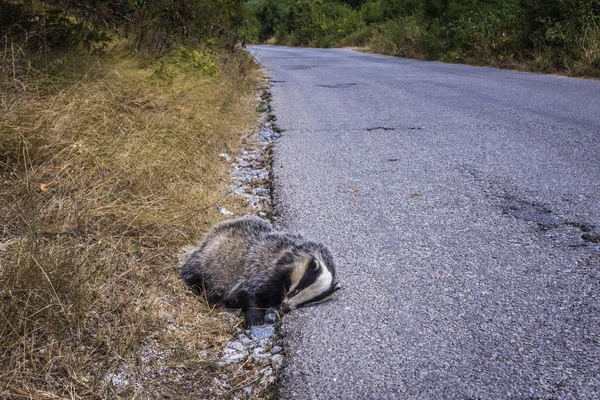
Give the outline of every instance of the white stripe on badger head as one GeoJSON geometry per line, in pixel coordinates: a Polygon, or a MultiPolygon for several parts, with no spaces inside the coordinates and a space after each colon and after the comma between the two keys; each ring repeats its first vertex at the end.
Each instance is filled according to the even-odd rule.
{"type": "Polygon", "coordinates": [[[311,285],[299,292],[298,294],[291,298],[286,298],[284,302],[288,306],[290,310],[297,308],[297,306],[303,303],[310,302],[310,300],[328,291],[333,283],[333,277],[330,271],[321,260],[316,259],[315,261],[319,264],[321,272],[316,281],[311,285]]]}
{"type": "Polygon", "coordinates": [[[335,293],[331,293],[331,294],[324,298],[318,301],[312,302],[308,304],[317,304],[325,302],[331,300],[335,293]]]}

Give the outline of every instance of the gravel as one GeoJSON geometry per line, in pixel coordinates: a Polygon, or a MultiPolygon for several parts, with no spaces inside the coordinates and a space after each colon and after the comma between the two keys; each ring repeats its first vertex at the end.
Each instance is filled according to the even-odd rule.
{"type": "MultiPolygon", "coordinates": [[[[220,365],[240,365],[244,368],[243,379],[255,382],[251,385],[245,388],[253,393],[260,393],[273,385],[276,381],[277,374],[283,365],[282,347],[276,344],[280,340],[273,325],[265,324],[267,325],[254,326],[236,335],[237,340],[234,340],[227,343],[222,353],[220,361],[220,365]]],[[[239,332],[242,329],[237,328],[239,332]]],[[[239,372],[239,368],[235,370],[239,372]]]]}
{"type": "MultiPolygon", "coordinates": [[[[267,218],[271,209],[272,198],[270,188],[270,176],[271,170],[270,149],[274,140],[280,136],[271,119],[270,108],[270,91],[264,91],[260,96],[260,106],[256,109],[262,112],[257,124],[256,133],[250,137],[242,137],[243,148],[240,156],[234,157],[226,153],[220,153],[221,157],[228,161],[234,160],[231,173],[232,181],[231,189],[233,193],[244,198],[247,202],[249,207],[248,212],[267,218]]],[[[218,211],[226,215],[236,215],[223,207],[217,204],[218,211]]]]}
{"type": "Polygon", "coordinates": [[[275,329],[273,325],[263,325],[259,326],[254,326],[252,327],[248,330],[246,332],[251,339],[255,340],[260,340],[271,336],[275,333],[275,329]]]}
{"type": "MultiPolygon", "coordinates": [[[[278,319],[276,311],[271,309],[265,314],[265,325],[255,326],[243,331],[238,327],[235,337],[225,345],[218,364],[229,371],[230,376],[215,380],[216,385],[224,391],[232,390],[228,382],[242,383],[252,382],[251,385],[241,387],[246,395],[260,397],[261,393],[271,391],[277,379],[277,374],[283,363],[282,347],[276,344],[279,340],[274,324],[278,319]]],[[[270,177],[271,167],[270,150],[274,140],[280,136],[272,122],[273,118],[270,113],[270,94],[267,90],[260,95],[261,100],[257,110],[263,112],[258,122],[255,136],[241,138],[245,146],[237,158],[225,153],[219,155],[227,161],[233,160],[231,175],[233,182],[231,188],[233,193],[244,198],[248,205],[248,212],[266,218],[270,217],[272,202],[270,177]]],[[[217,209],[225,215],[236,215],[218,204],[217,209]]]]}

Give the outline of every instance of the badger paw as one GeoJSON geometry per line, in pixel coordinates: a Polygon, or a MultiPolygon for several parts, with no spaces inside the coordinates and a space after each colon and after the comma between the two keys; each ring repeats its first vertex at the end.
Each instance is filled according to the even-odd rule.
{"type": "Polygon", "coordinates": [[[260,325],[264,324],[264,320],[266,312],[266,310],[249,309],[245,313],[244,325],[247,329],[248,328],[255,325],[260,325]]]}

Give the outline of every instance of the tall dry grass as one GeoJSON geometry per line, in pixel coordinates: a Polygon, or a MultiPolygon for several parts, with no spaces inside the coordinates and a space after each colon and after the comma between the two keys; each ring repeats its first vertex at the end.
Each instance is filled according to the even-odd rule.
{"type": "Polygon", "coordinates": [[[579,76],[587,76],[600,78],[600,17],[593,18],[589,17],[583,21],[583,33],[579,39],[580,59],[571,68],[570,72],[579,76]]]}
{"type": "MultiPolygon", "coordinates": [[[[5,43],[0,59],[0,319],[0,398],[155,398],[165,396],[176,398],[212,398],[218,394],[211,391],[214,369],[209,350],[226,339],[228,326],[220,315],[193,297],[178,279],[177,254],[180,247],[198,240],[208,227],[222,218],[213,205],[229,191],[228,164],[217,155],[222,152],[236,153],[240,139],[256,121],[253,105],[258,73],[244,54],[217,54],[218,76],[208,77],[176,55],[159,63],[133,55],[122,43],[114,45],[101,55],[63,54],[54,58],[33,56],[13,44],[5,43]]],[[[234,199],[224,199],[228,208],[240,207],[234,199]]]]}

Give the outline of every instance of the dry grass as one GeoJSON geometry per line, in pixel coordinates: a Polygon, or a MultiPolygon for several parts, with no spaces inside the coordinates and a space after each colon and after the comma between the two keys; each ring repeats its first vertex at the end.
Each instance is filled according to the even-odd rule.
{"type": "MultiPolygon", "coordinates": [[[[63,55],[60,59],[44,59],[45,73],[34,70],[26,53],[13,45],[5,47],[0,60],[0,258],[0,397],[49,399],[68,398],[155,398],[165,396],[176,398],[213,398],[218,395],[211,390],[215,368],[210,350],[227,339],[231,326],[221,314],[194,298],[178,279],[177,256],[180,246],[197,241],[209,226],[221,219],[213,204],[229,191],[228,164],[217,155],[222,152],[235,153],[240,139],[256,120],[253,104],[258,75],[250,61],[241,55],[221,56],[217,78],[206,77],[176,57],[159,64],[130,55],[122,44],[113,46],[102,56],[63,55]]],[[[220,203],[231,209],[241,206],[228,198],[220,203]]]]}

